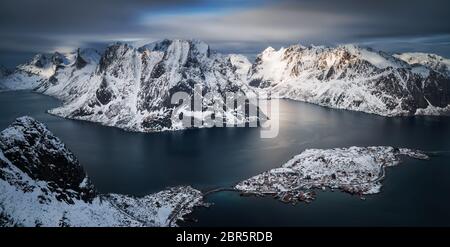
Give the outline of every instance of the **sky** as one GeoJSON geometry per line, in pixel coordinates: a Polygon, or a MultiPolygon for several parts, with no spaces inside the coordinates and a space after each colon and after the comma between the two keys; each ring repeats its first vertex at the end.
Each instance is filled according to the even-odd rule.
{"type": "Polygon", "coordinates": [[[446,0],[280,0],[160,0],[151,1],[135,0],[0,0],[0,64],[11,67],[28,60],[34,53],[59,51],[68,52],[80,47],[90,47],[101,49],[107,45],[117,41],[128,42],[137,46],[165,38],[192,39],[200,39],[210,44],[211,48],[223,53],[241,53],[251,58],[269,46],[276,48],[285,47],[292,44],[315,45],[334,45],[346,43],[354,43],[390,52],[420,51],[436,53],[450,58],[450,1],[446,0]]]}

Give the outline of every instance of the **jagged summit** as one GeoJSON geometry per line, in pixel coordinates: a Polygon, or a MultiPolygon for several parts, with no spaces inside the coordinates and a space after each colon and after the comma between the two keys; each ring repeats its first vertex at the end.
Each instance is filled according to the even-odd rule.
{"type": "MultiPolygon", "coordinates": [[[[223,102],[226,92],[241,92],[245,94],[249,89],[244,80],[251,65],[246,58],[238,55],[224,55],[212,52],[206,43],[196,40],[169,40],[165,39],[137,48],[125,43],[116,43],[108,46],[101,55],[98,62],[84,68],[83,60],[77,68],[66,67],[56,72],[53,77],[40,85],[37,90],[64,100],[64,106],[49,111],[54,114],[65,117],[92,121],[133,131],[156,131],[178,129],[185,127],[173,124],[171,118],[175,105],[170,104],[173,93],[182,91],[194,95],[194,85],[201,85],[204,93],[208,92],[214,95],[214,100],[209,102],[213,108],[216,102],[223,102]]],[[[235,118],[238,123],[248,121],[244,115],[239,115],[235,118]]],[[[233,115],[229,114],[230,122],[233,115]]]]}
{"type": "Polygon", "coordinates": [[[387,116],[410,115],[435,115],[446,114],[450,100],[448,60],[438,56],[429,54],[411,53],[393,56],[387,53],[353,44],[341,45],[335,47],[294,45],[276,50],[270,46],[259,54],[252,65],[244,56],[235,54],[223,55],[210,50],[209,45],[202,41],[196,40],[164,39],[139,47],[135,47],[126,43],[115,43],[108,46],[101,54],[96,51],[83,49],[70,54],[57,54],[34,57],[33,62],[18,67],[15,72],[0,79],[0,88],[19,89],[35,89],[40,92],[54,96],[63,100],[64,106],[50,112],[60,116],[98,122],[106,125],[139,131],[155,131],[176,129],[168,118],[172,111],[170,96],[177,91],[192,93],[194,84],[202,85],[205,92],[213,92],[219,100],[227,92],[260,93],[313,103],[329,107],[359,111],[387,116]]]}
{"type": "Polygon", "coordinates": [[[97,50],[90,48],[80,49],[80,48],[76,50],[75,61],[73,64],[77,69],[81,69],[88,64],[96,64],[99,62],[100,58],[100,54],[97,50]]]}
{"type": "Polygon", "coordinates": [[[383,52],[354,45],[342,45],[335,47],[302,47],[296,45],[276,51],[263,52],[258,56],[250,71],[249,78],[249,85],[253,87],[283,98],[298,100],[335,108],[354,110],[388,116],[423,114],[436,114],[435,110],[445,112],[450,100],[449,77],[425,66],[413,66],[400,59],[383,52]],[[429,109],[434,111],[426,111],[422,109],[429,109]]]}
{"type": "Polygon", "coordinates": [[[17,66],[14,71],[0,78],[0,88],[3,87],[9,90],[26,90],[35,89],[39,87],[48,87],[49,84],[55,84],[58,73],[71,67],[73,67],[77,70],[81,70],[88,64],[97,64],[100,56],[96,50],[88,48],[86,49],[78,49],[74,52],[64,53],[54,52],[56,53],[43,53],[37,54],[31,59],[25,63],[17,66]]]}

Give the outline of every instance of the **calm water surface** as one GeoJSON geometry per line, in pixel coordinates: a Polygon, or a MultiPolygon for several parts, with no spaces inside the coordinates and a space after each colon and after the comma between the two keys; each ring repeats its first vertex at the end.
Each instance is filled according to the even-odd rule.
{"type": "Polygon", "coordinates": [[[285,100],[280,102],[280,133],[276,139],[261,139],[259,130],[255,128],[221,128],[145,134],[128,132],[87,122],[64,119],[47,114],[46,110],[56,107],[61,103],[54,98],[30,92],[0,92],[0,130],[6,127],[18,116],[29,115],[46,124],[77,156],[100,192],[111,192],[135,195],[143,195],[161,190],[168,186],[188,185],[205,190],[222,186],[229,187],[239,181],[280,165],[307,148],[324,148],[377,145],[389,145],[413,148],[436,152],[430,161],[407,160],[400,166],[389,169],[380,194],[369,196],[364,200],[344,193],[327,191],[319,192],[316,200],[309,204],[287,205],[270,198],[240,197],[238,193],[223,192],[210,195],[206,200],[215,204],[210,208],[198,208],[193,215],[199,222],[185,224],[196,226],[234,226],[238,225],[253,226],[419,226],[450,225],[450,117],[424,117],[388,118],[356,112],[329,109],[305,103],[285,100]]]}

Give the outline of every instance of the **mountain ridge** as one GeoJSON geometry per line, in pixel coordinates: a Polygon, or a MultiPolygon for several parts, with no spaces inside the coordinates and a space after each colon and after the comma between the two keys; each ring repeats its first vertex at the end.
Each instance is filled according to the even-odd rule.
{"type": "Polygon", "coordinates": [[[402,60],[383,52],[354,45],[343,45],[335,47],[293,45],[287,48],[282,48],[278,51],[269,48],[264,51],[256,58],[249,75],[249,85],[270,94],[278,94],[277,97],[303,101],[333,108],[361,111],[386,116],[419,115],[426,115],[430,113],[422,109],[430,107],[445,109],[450,103],[449,77],[428,67],[421,65],[411,65],[402,60]]]}
{"type": "MultiPolygon", "coordinates": [[[[445,58],[430,54],[426,55],[429,59],[417,58],[411,52],[403,57],[351,44],[333,47],[293,45],[279,50],[269,47],[259,54],[252,65],[245,56],[237,54],[224,55],[211,50],[207,43],[197,40],[172,40],[166,39],[138,47],[119,42],[111,44],[101,53],[92,49],[78,49],[70,54],[55,53],[47,55],[37,55],[29,62],[16,68],[15,72],[0,79],[0,85],[17,84],[13,89],[31,89],[61,99],[64,105],[48,111],[52,114],[68,118],[91,121],[128,130],[145,132],[184,129],[187,128],[173,122],[172,115],[185,115],[202,120],[212,116],[209,112],[219,111],[227,93],[241,93],[248,96],[257,94],[303,101],[328,107],[358,111],[386,116],[445,115],[450,112],[450,78],[444,70],[445,58]],[[194,85],[202,85],[202,94],[211,93],[213,100],[207,99],[201,116],[190,109],[171,104],[171,96],[176,92],[185,92],[194,97],[194,85]]],[[[226,111],[218,117],[230,117],[229,122],[240,124],[258,120],[230,111],[226,111]]]]}

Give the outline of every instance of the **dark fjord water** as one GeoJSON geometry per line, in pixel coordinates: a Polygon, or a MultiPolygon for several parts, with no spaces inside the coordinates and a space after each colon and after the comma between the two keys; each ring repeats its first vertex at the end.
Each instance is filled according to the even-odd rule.
{"type": "Polygon", "coordinates": [[[427,226],[450,225],[450,117],[426,117],[388,118],[361,113],[329,109],[309,104],[291,101],[280,101],[280,135],[273,139],[260,139],[260,131],[255,128],[222,128],[146,134],[125,132],[119,129],[101,126],[94,123],[64,119],[49,115],[45,111],[61,104],[53,98],[29,92],[0,92],[0,130],[6,127],[18,116],[29,115],[44,123],[76,154],[100,192],[110,192],[143,195],[176,185],[189,185],[204,190],[219,187],[229,187],[239,181],[280,165],[307,148],[324,148],[377,145],[389,145],[421,149],[427,151],[439,151],[430,161],[407,160],[400,166],[389,169],[380,194],[369,196],[364,200],[344,193],[327,191],[319,192],[316,200],[309,204],[287,205],[271,198],[243,197],[234,192],[222,192],[209,195],[206,200],[215,204],[209,208],[200,208],[192,215],[200,222],[184,224],[196,226],[234,226],[239,225],[256,226],[427,226]]]}

